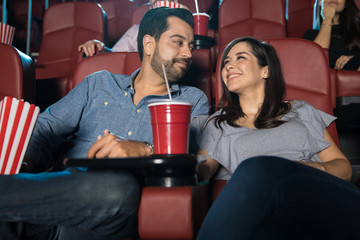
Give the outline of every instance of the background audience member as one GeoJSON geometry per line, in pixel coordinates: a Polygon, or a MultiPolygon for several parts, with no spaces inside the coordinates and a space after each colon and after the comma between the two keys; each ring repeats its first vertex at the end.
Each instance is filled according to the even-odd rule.
{"type": "MultiPolygon", "coordinates": [[[[98,52],[136,52],[138,51],[137,44],[137,37],[139,29],[139,24],[134,24],[133,26],[129,28],[125,34],[121,37],[111,49],[105,46],[105,44],[100,41],[95,39],[91,40],[88,41],[83,44],[79,45],[78,50],[80,52],[82,51],[88,58],[88,56],[92,56],[98,52]]],[[[158,0],[150,0],[149,5],[150,9],[155,7],[155,5],[158,0]]],[[[168,2],[173,2],[178,3],[178,0],[165,0],[168,2]]],[[[181,5],[181,7],[187,9],[187,7],[183,5],[181,5]]]]}
{"type": "Polygon", "coordinates": [[[354,2],[354,0],[339,0],[335,1],[329,0],[322,0],[320,4],[322,20],[320,27],[320,30],[309,30],[304,34],[304,38],[314,41],[322,47],[329,49],[329,63],[331,68],[360,71],[360,15],[358,7],[354,2]]]}

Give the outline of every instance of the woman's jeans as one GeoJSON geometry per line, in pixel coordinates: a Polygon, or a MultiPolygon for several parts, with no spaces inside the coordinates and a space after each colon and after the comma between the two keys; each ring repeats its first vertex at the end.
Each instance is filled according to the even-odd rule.
{"type": "Polygon", "coordinates": [[[212,206],[203,224],[198,236],[198,240],[215,240],[224,239],[229,240],[268,239],[300,239],[333,240],[360,239],[360,190],[352,184],[326,173],[306,165],[275,157],[256,157],[244,161],[237,169],[212,206]]]}
{"type": "MultiPolygon", "coordinates": [[[[48,232],[52,239],[82,240],[99,239],[103,240],[110,239],[121,239],[136,236],[137,211],[140,197],[140,188],[135,178],[127,172],[115,171],[83,171],[76,168],[70,168],[61,172],[30,174],[21,173],[17,175],[0,176],[0,219],[3,223],[2,226],[6,229],[6,224],[13,225],[17,222],[17,230],[24,229],[29,239],[37,239],[37,235],[41,236],[48,232]],[[26,227],[20,228],[21,223],[26,223],[26,227]]],[[[9,232],[3,230],[0,234],[0,239],[12,239],[9,232]]]]}

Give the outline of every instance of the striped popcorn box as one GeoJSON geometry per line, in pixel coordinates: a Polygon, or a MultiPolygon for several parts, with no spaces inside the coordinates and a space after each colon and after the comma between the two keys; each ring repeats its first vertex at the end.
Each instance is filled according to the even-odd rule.
{"type": "Polygon", "coordinates": [[[6,96],[1,102],[0,119],[0,174],[16,174],[19,172],[32,132],[40,110],[39,107],[24,101],[6,96]]]}
{"type": "Polygon", "coordinates": [[[5,23],[1,22],[0,23],[0,42],[7,44],[12,45],[13,40],[14,36],[15,28],[5,23]]]}
{"type": "Polygon", "coordinates": [[[157,7],[162,7],[177,8],[183,8],[182,4],[173,2],[165,1],[157,1],[154,6],[154,8],[157,7]]]}

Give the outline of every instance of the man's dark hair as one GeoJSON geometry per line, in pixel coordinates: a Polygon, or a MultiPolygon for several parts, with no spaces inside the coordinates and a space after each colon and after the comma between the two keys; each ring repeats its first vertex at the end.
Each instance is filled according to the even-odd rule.
{"type": "Polygon", "coordinates": [[[182,20],[188,24],[194,29],[194,21],[192,13],[189,10],[180,8],[174,8],[160,7],[158,8],[151,9],[147,12],[146,12],[140,23],[138,36],[137,39],[137,43],[139,56],[142,62],[143,56],[143,37],[148,34],[156,39],[157,43],[161,36],[168,28],[168,17],[176,17],[182,20]]]}

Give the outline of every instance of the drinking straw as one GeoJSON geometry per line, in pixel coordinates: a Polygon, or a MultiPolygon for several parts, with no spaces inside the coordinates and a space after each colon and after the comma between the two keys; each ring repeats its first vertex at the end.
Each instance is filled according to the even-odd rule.
{"type": "Polygon", "coordinates": [[[168,93],[169,99],[172,99],[171,95],[168,81],[165,69],[164,64],[162,64],[162,67],[165,81],[168,93]]]}
{"type": "Polygon", "coordinates": [[[197,14],[199,14],[198,2],[199,1],[195,0],[195,5],[197,14]]]}

